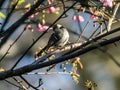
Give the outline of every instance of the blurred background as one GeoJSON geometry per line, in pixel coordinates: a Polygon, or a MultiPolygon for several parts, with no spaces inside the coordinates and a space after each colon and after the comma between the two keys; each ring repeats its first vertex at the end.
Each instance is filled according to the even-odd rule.
{"type": "MultiPolygon", "coordinates": [[[[80,74],[79,81],[78,85],[77,83],[76,85],[69,74],[62,74],[42,75],[25,75],[25,78],[32,84],[36,86],[38,85],[38,79],[41,78],[42,78],[43,82],[43,84],[40,88],[40,90],[44,87],[47,89],[45,90],[88,90],[85,86],[84,82],[87,80],[90,80],[96,83],[97,85],[96,90],[119,90],[120,86],[120,76],[119,78],[120,72],[120,67],[117,66],[111,59],[111,58],[104,53],[99,50],[94,50],[80,56],[81,61],[83,65],[83,69],[78,69],[78,73],[80,74]]],[[[33,41],[33,39],[36,39],[41,33],[36,30],[36,25],[32,25],[34,28],[34,32],[29,31],[31,30],[26,30],[22,36],[14,46],[10,49],[9,53],[2,62],[1,64],[0,62],[0,67],[1,67],[7,70],[11,68],[14,64],[16,61],[30,45],[33,41]]],[[[64,27],[68,28],[70,35],[70,40],[71,42],[75,41],[78,37],[78,35],[72,32],[80,33],[80,29],[78,23],[73,21],[71,17],[74,15],[74,11],[72,10],[71,10],[67,12],[68,17],[62,19],[57,22],[58,23],[62,24],[64,27]]],[[[37,51],[39,47],[43,47],[45,46],[49,36],[51,35],[52,31],[51,29],[46,35],[39,40],[29,52],[22,60],[17,67],[17,68],[31,63],[34,61],[34,55],[36,51],[37,51]]],[[[2,57],[10,45],[16,38],[23,29],[24,25],[23,23],[10,38],[7,42],[0,50],[0,57],[2,57]]],[[[108,45],[104,47],[114,58],[120,62],[120,44],[118,41],[116,47],[114,44],[108,45]]],[[[7,28],[16,21],[20,18],[23,13],[23,11],[17,11],[15,12],[14,12],[9,22],[5,28],[7,28]]],[[[0,90],[17,90],[19,89],[11,85],[4,81],[0,81],[0,90]]],[[[84,33],[84,36],[90,36],[92,32],[97,28],[93,26],[93,21],[91,20],[89,24],[84,33]]],[[[50,14],[46,14],[46,19],[47,23],[52,24],[56,19],[60,15],[50,14]]],[[[87,14],[80,12],[80,16],[81,14],[85,19],[85,21],[81,23],[80,22],[81,30],[82,30],[88,21],[90,16],[91,15],[87,14]]],[[[50,71],[53,72],[62,72],[62,71],[59,67],[60,64],[58,64],[55,68],[50,71]]],[[[120,23],[118,22],[114,24],[113,23],[112,28],[114,28],[119,27],[120,23]]],[[[116,17],[119,18],[120,18],[120,7],[119,9],[116,17]]],[[[36,71],[41,72],[45,72],[46,68],[44,68],[40,70],[36,70],[36,71]]],[[[71,68],[71,66],[67,66],[67,71],[69,72],[71,68]]],[[[26,2],[33,2],[33,0],[26,0],[26,2]]],[[[7,1],[4,5],[4,7],[8,5],[7,1]]],[[[16,83],[11,79],[7,79],[14,83],[16,83]]],[[[2,10],[3,13],[8,13],[4,11],[6,10],[2,10]]],[[[115,35],[120,35],[120,33],[116,33],[115,35]]],[[[0,21],[4,21],[2,18],[0,21]]],[[[114,36],[113,34],[111,37],[114,36]]],[[[17,77],[18,79],[20,78],[18,77],[17,77]]]]}

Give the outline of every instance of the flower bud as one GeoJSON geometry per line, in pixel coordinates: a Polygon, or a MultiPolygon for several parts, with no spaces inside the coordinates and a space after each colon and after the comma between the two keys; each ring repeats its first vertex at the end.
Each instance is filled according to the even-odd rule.
{"type": "Polygon", "coordinates": [[[57,10],[53,7],[49,7],[49,9],[48,9],[50,13],[55,12],[57,10]]]}

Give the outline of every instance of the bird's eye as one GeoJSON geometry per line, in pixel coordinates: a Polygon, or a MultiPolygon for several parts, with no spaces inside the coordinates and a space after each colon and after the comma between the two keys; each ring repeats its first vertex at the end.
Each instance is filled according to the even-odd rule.
{"type": "Polygon", "coordinates": [[[63,29],[65,27],[61,26],[60,29],[63,29]]]}

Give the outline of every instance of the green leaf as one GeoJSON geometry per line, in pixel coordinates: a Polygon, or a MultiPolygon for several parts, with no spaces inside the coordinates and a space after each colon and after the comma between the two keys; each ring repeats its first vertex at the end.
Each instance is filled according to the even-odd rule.
{"type": "Polygon", "coordinates": [[[26,1],[24,0],[19,0],[19,1],[17,0],[16,0],[12,2],[12,5],[16,4],[17,1],[18,1],[18,4],[16,5],[20,5],[24,3],[26,1]]]}
{"type": "Polygon", "coordinates": [[[5,16],[1,11],[0,14],[0,18],[5,18],[5,16]]]}
{"type": "Polygon", "coordinates": [[[19,0],[18,5],[20,5],[26,1],[24,0],[19,0]]]}

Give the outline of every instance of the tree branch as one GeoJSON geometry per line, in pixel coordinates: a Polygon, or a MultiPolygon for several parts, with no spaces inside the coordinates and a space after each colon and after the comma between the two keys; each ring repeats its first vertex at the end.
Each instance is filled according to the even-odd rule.
{"type": "Polygon", "coordinates": [[[26,29],[27,27],[27,25],[26,25],[23,30],[20,34],[15,40],[9,47],[4,55],[0,58],[0,62],[4,59],[9,52],[9,51],[12,47],[20,38],[26,29]]]}
{"type": "Polygon", "coordinates": [[[2,6],[6,0],[0,0],[0,10],[2,6]]]}
{"type": "Polygon", "coordinates": [[[105,33],[96,37],[92,39],[91,39],[85,43],[78,47],[72,50],[65,54],[68,54],[82,48],[88,45],[92,42],[97,42],[95,41],[102,39],[100,38],[104,38],[104,37],[114,33],[120,31],[120,27],[119,27],[115,29],[105,33]]]}
{"type": "Polygon", "coordinates": [[[14,76],[18,76],[24,74],[28,72],[30,72],[34,70],[43,68],[48,66],[51,65],[62,62],[66,60],[71,59],[77,56],[81,55],[90,51],[98,48],[98,46],[102,47],[103,46],[113,43],[120,40],[120,36],[119,36],[112,38],[108,40],[99,42],[100,43],[96,43],[96,45],[91,45],[85,48],[81,49],[79,49],[66,55],[66,54],[61,57],[56,58],[50,61],[48,61],[38,64],[40,63],[37,63],[33,64],[35,63],[27,65],[17,69],[10,71],[12,70],[8,70],[0,73],[0,80],[3,80],[10,77],[14,76]]]}
{"type": "Polygon", "coordinates": [[[116,4],[114,8],[112,17],[110,18],[109,19],[107,27],[108,31],[112,30],[111,29],[112,24],[114,19],[119,7],[120,3],[116,4]]]}
{"type": "Polygon", "coordinates": [[[20,0],[17,0],[17,1],[12,7],[10,11],[6,17],[4,22],[1,28],[1,32],[3,32],[3,30],[6,24],[9,20],[11,16],[12,15],[14,10],[15,10],[15,8],[17,5],[19,1],[20,0]]]}
{"type": "Polygon", "coordinates": [[[33,88],[35,90],[40,90],[38,89],[32,85],[22,76],[19,77],[23,80],[24,80],[24,82],[28,84],[28,86],[33,88]]]}
{"type": "Polygon", "coordinates": [[[23,88],[7,80],[3,80],[8,83],[9,83],[9,84],[22,89],[23,88]]]}
{"type": "Polygon", "coordinates": [[[15,30],[16,32],[16,30],[28,17],[33,14],[35,9],[38,7],[39,7],[39,5],[45,0],[38,0],[35,5],[32,6],[30,10],[26,13],[17,21],[13,24],[6,30],[4,30],[4,32],[0,34],[0,38],[3,37],[0,44],[0,47],[3,45],[12,34],[15,30]]]}

